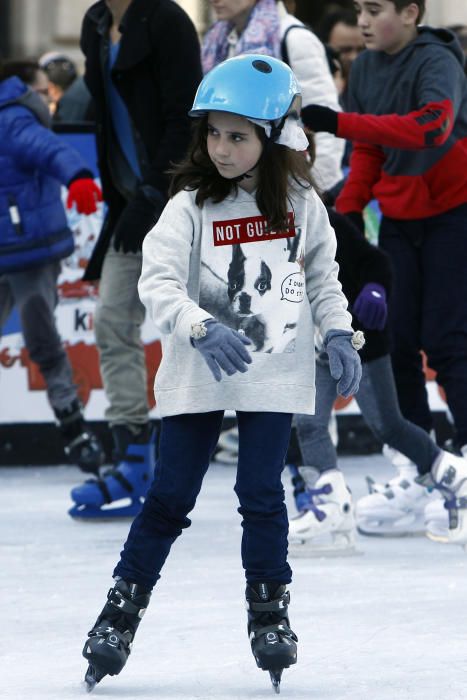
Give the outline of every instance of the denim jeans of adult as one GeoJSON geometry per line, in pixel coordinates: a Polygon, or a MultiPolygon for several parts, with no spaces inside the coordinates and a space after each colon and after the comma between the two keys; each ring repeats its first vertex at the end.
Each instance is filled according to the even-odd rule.
{"type": "Polygon", "coordinates": [[[429,431],[432,423],[425,386],[420,350],[424,350],[430,367],[437,372],[437,380],[446,392],[447,402],[454,419],[458,440],[461,445],[467,444],[467,203],[435,217],[414,221],[403,221],[383,218],[380,230],[380,245],[389,255],[393,262],[394,281],[389,310],[389,324],[393,341],[392,361],[401,410],[404,416],[429,431]]]}
{"type": "MultiPolygon", "coordinates": [[[[191,522],[187,515],[193,509],[221,430],[223,411],[174,416],[162,418],[158,463],[155,479],[146,498],[142,511],[134,520],[114,575],[152,589],[158,579],[173,542],[191,522]]],[[[290,436],[291,414],[273,413],[238,412],[239,440],[239,453],[235,491],[239,500],[243,531],[241,547],[242,562],[248,583],[270,580],[285,583],[291,582],[291,570],[287,562],[287,545],[288,521],[281,476],[290,436]]],[[[207,533],[206,547],[212,546],[207,533]]]]}
{"type": "Polygon", "coordinates": [[[137,286],[141,271],[142,257],[141,253],[126,253],[115,251],[111,242],[104,261],[99,288],[99,298],[95,315],[95,330],[100,359],[100,368],[106,395],[109,403],[105,415],[110,425],[134,425],[148,423],[148,398],[147,376],[144,347],[141,338],[141,329],[145,316],[145,309],[139,298],[137,286]]]}
{"type": "Polygon", "coordinates": [[[18,309],[25,344],[31,360],[37,363],[44,378],[49,402],[53,409],[60,410],[67,408],[77,397],[77,391],[72,378],[72,371],[68,358],[57,330],[54,312],[58,300],[57,289],[57,281],[60,270],[60,263],[56,261],[23,272],[7,273],[0,277],[0,331],[14,305],[18,309]]]}
{"type": "MultiPolygon", "coordinates": [[[[421,474],[428,472],[439,453],[439,449],[426,432],[403,417],[399,408],[389,354],[377,359],[362,364],[362,379],[355,399],[367,424],[378,439],[404,454],[416,464],[421,474]]],[[[329,420],[336,395],[336,382],[330,375],[328,362],[321,358],[317,360],[316,375],[316,413],[313,417],[300,414],[295,416],[295,425],[304,463],[323,471],[337,466],[337,455],[328,430],[329,420]]]]}

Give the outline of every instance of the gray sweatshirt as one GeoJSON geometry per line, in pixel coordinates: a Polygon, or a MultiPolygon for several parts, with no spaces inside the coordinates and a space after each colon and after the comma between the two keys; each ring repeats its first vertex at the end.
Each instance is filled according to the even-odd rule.
{"type": "Polygon", "coordinates": [[[208,200],[201,209],[195,203],[196,192],[181,191],[169,201],[158,222],[144,239],[142,272],[138,287],[141,299],[162,334],[163,358],[155,379],[155,395],[161,416],[224,410],[314,413],[315,379],[314,328],[324,336],[330,328],[352,331],[350,314],[337,277],[338,267],[335,261],[336,240],[324,206],[313,190],[290,191],[289,230],[285,232],[271,231],[259,211],[254,196],[240,189],[217,205],[208,200]],[[199,351],[190,344],[191,324],[214,318],[246,334],[253,342],[248,348],[253,360],[246,373],[237,373],[230,377],[222,373],[222,382],[216,382],[199,351]]]}

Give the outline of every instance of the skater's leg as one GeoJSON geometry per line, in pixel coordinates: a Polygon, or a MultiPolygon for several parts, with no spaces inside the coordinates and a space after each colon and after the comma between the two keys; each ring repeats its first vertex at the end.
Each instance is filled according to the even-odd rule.
{"type": "Polygon", "coordinates": [[[358,393],[355,397],[366,423],[377,437],[383,442],[407,456],[418,468],[419,473],[423,474],[428,472],[439,454],[440,450],[425,430],[405,419],[402,415],[399,406],[389,354],[363,364],[362,378],[358,393]]]}
{"type": "Polygon", "coordinates": [[[294,476],[294,496],[300,516],[290,519],[289,526],[290,554],[294,556],[311,555],[316,552],[325,554],[334,552],[349,553],[354,551],[354,541],[355,525],[352,509],[351,494],[345,483],[343,475],[337,468],[337,454],[329,432],[329,422],[336,395],[336,381],[330,376],[328,359],[320,358],[316,364],[316,390],[315,415],[298,415],[294,417],[301,451],[305,466],[298,469],[299,477],[294,476]],[[296,482],[302,477],[302,484],[296,482]]]}
{"type": "Polygon", "coordinates": [[[303,459],[303,464],[315,467],[319,472],[337,467],[337,454],[329,432],[329,422],[333,406],[337,396],[336,381],[330,376],[328,360],[324,358],[318,358],[316,365],[316,376],[315,380],[316,390],[315,415],[296,414],[294,417],[300,449],[303,459]]]}
{"type": "Polygon", "coordinates": [[[103,462],[105,457],[104,452],[98,440],[85,423],[81,406],[73,380],[71,366],[57,330],[54,312],[58,299],[56,287],[60,266],[57,261],[23,272],[9,273],[6,277],[20,316],[25,343],[30,357],[39,367],[45,381],[49,402],[54,412],[64,443],[65,452],[70,462],[76,463],[84,472],[96,472],[103,462]]]}
{"type": "Polygon", "coordinates": [[[287,542],[288,522],[281,476],[289,442],[292,414],[276,413],[238,412],[239,438],[239,456],[237,477],[235,488],[240,504],[239,512],[243,517],[242,561],[246,574],[247,582],[252,583],[272,580],[280,583],[289,583],[291,579],[291,570],[287,562],[287,542]]]}
{"type": "Polygon", "coordinates": [[[54,311],[58,300],[57,296],[56,285],[60,267],[58,263],[54,262],[28,271],[9,274],[7,276],[20,316],[25,343],[31,359],[38,364],[46,383],[48,398],[54,411],[67,409],[77,397],[76,387],[73,382],[71,368],[56,326],[54,311]]]}
{"type": "Polygon", "coordinates": [[[356,399],[366,423],[380,440],[412,460],[400,467],[398,473],[386,486],[376,489],[373,486],[370,494],[359,499],[356,505],[356,517],[358,529],[364,534],[393,536],[422,533],[425,529],[425,509],[436,497],[416,481],[418,475],[428,473],[441,451],[425,431],[404,418],[400,412],[394,383],[390,358],[386,356],[364,363],[362,380],[356,399]]]}
{"type": "Polygon", "coordinates": [[[444,388],[449,408],[454,419],[457,441],[460,447],[467,445],[467,305],[464,301],[467,294],[467,243],[466,239],[467,219],[467,204],[441,215],[433,217],[426,222],[426,230],[422,252],[423,278],[423,305],[422,338],[423,348],[427,355],[429,366],[437,372],[437,382],[444,388]]]}
{"type": "Polygon", "coordinates": [[[218,439],[222,423],[223,411],[165,417],[162,421],[157,470],[155,479],[148,493],[142,510],[133,523],[114,575],[142,586],[151,590],[160,576],[160,572],[173,542],[191,523],[187,515],[193,508],[218,439]]]}
{"type": "Polygon", "coordinates": [[[400,408],[403,416],[429,433],[432,428],[432,419],[429,407],[421,355],[422,291],[422,283],[420,265],[420,251],[423,235],[423,230],[419,222],[404,222],[383,217],[380,228],[379,241],[381,248],[387,252],[393,264],[393,284],[389,309],[388,322],[393,344],[391,357],[400,408]]]}
{"type": "Polygon", "coordinates": [[[108,594],[108,600],[97,620],[84,646],[83,653],[89,664],[85,679],[89,690],[107,674],[118,674],[124,666],[129,655],[136,629],[149,602],[152,589],[160,576],[160,572],[174,541],[191,523],[187,515],[193,508],[221,429],[223,411],[167,417],[162,420],[159,454],[160,464],[142,510],[133,522],[119,562],[114,571],[115,584],[108,594]]]}
{"type": "Polygon", "coordinates": [[[134,425],[148,423],[147,374],[144,349],[141,338],[141,329],[145,316],[145,309],[138,296],[137,286],[141,271],[142,257],[141,253],[124,253],[115,251],[111,245],[105,256],[99,288],[99,299],[95,315],[96,340],[99,350],[101,372],[105,391],[109,404],[106,410],[106,418],[110,425],[134,425]]]}
{"type": "Polygon", "coordinates": [[[289,594],[285,585],[291,581],[291,570],[287,562],[287,535],[288,525],[281,475],[288,446],[292,418],[291,414],[238,412],[239,440],[239,460],[235,490],[240,502],[239,513],[243,516],[242,561],[247,580],[246,599],[248,614],[248,631],[252,652],[259,668],[269,671],[274,686],[278,693],[282,670],[297,662],[297,637],[291,629],[288,616],[289,594]]]}

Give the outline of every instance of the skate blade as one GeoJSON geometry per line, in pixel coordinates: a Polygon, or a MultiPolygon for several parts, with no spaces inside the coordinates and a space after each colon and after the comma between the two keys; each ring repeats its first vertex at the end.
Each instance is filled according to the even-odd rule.
{"type": "Polygon", "coordinates": [[[357,525],[357,529],[358,533],[365,536],[365,537],[388,538],[422,537],[426,534],[424,530],[408,531],[396,531],[392,530],[384,531],[374,531],[366,530],[361,526],[357,525]]]}
{"type": "Polygon", "coordinates": [[[462,541],[456,541],[450,540],[448,536],[443,534],[436,534],[428,531],[425,533],[427,538],[434,542],[444,544],[448,544],[457,545],[463,548],[463,549],[467,554],[467,543],[462,541]]]}
{"type": "Polygon", "coordinates": [[[88,693],[92,692],[97,684],[103,679],[106,674],[101,672],[96,668],[91,665],[89,665],[85,675],[85,678],[83,682],[85,688],[88,693]]]}
{"type": "Polygon", "coordinates": [[[427,531],[425,534],[428,539],[434,542],[446,544],[450,543],[449,542],[447,535],[439,534],[427,531]]]}
{"type": "Polygon", "coordinates": [[[86,505],[75,505],[69,509],[68,513],[72,518],[83,522],[88,521],[107,520],[112,521],[116,519],[133,518],[141,512],[142,502],[132,502],[130,505],[122,507],[101,507],[86,505]]]}
{"type": "Polygon", "coordinates": [[[289,544],[288,554],[293,558],[319,558],[321,557],[330,558],[362,556],[363,552],[354,546],[339,547],[327,546],[318,546],[314,543],[310,542],[294,542],[289,544]]]}
{"type": "Polygon", "coordinates": [[[280,694],[280,685],[282,673],[282,670],[276,671],[274,671],[270,670],[269,672],[272,685],[274,690],[276,694],[280,694]]]}
{"type": "Polygon", "coordinates": [[[298,558],[303,557],[345,557],[363,555],[361,551],[356,549],[354,536],[353,532],[341,531],[334,532],[322,535],[318,537],[306,539],[297,535],[290,539],[289,544],[289,554],[298,558]]]}

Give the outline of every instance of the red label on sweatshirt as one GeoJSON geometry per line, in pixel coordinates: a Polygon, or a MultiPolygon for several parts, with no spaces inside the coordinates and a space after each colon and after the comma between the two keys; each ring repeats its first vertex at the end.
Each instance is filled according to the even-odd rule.
{"type": "Polygon", "coordinates": [[[258,216],[213,222],[213,240],[214,246],[218,246],[239,244],[284,238],[291,238],[296,236],[294,217],[293,211],[288,214],[288,229],[279,231],[272,230],[268,225],[266,218],[262,216],[258,216]]]}

